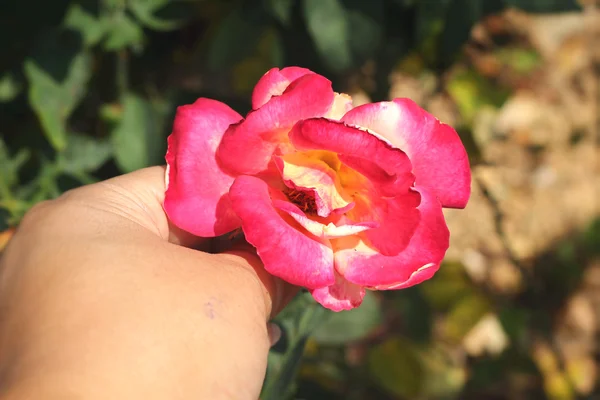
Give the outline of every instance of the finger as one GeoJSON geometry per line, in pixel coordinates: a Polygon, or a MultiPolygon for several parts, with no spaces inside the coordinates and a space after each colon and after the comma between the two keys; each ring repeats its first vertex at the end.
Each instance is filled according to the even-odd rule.
{"type": "Polygon", "coordinates": [[[239,241],[230,249],[221,254],[233,255],[242,259],[247,265],[253,269],[262,283],[265,289],[265,304],[268,309],[269,316],[273,318],[287,306],[297,293],[299,291],[299,287],[290,284],[277,277],[272,275],[264,269],[264,265],[257,254],[256,249],[245,241],[239,241]]]}
{"type": "Polygon", "coordinates": [[[205,252],[211,252],[212,243],[212,238],[207,238],[195,236],[188,232],[183,230],[175,225],[167,218],[168,226],[168,236],[166,239],[171,243],[205,252]]]}
{"type": "Polygon", "coordinates": [[[267,332],[268,334],[271,347],[275,345],[280,339],[282,335],[282,331],[280,327],[274,323],[269,323],[267,327],[267,332]]]}
{"type": "Polygon", "coordinates": [[[207,251],[210,247],[209,238],[201,238],[179,228],[170,221],[163,208],[166,187],[165,176],[166,166],[156,166],[142,169],[104,181],[100,184],[105,188],[119,189],[120,198],[116,200],[128,203],[123,205],[132,208],[139,217],[143,219],[146,225],[150,224],[155,227],[158,235],[169,242],[183,246],[207,251]]]}
{"type": "MultiPolygon", "coordinates": [[[[300,289],[300,288],[272,275],[265,270],[261,260],[260,264],[264,272],[272,278],[274,287],[271,296],[273,300],[272,306],[271,317],[273,318],[287,306],[296,295],[300,289]]],[[[254,256],[260,260],[255,248],[246,241],[242,239],[234,243],[228,252],[237,251],[245,252],[254,256]]]]}
{"type": "Polygon", "coordinates": [[[229,254],[238,257],[240,262],[247,268],[253,269],[260,280],[265,290],[265,303],[272,317],[278,314],[291,300],[300,289],[273,276],[266,271],[254,248],[243,239],[243,234],[225,235],[213,241],[195,236],[177,227],[169,221],[163,207],[166,186],[165,179],[165,166],[147,168],[114,178],[105,182],[105,184],[114,185],[124,188],[125,197],[140,210],[144,210],[142,214],[149,222],[153,222],[158,228],[158,232],[164,239],[176,244],[215,253],[229,254]]]}

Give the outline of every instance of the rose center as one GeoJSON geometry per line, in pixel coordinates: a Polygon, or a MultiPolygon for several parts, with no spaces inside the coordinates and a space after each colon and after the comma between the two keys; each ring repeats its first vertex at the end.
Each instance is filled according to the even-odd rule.
{"type": "Polygon", "coordinates": [[[301,209],[307,214],[317,214],[317,207],[314,194],[294,189],[289,189],[285,192],[289,200],[296,205],[301,209]]]}

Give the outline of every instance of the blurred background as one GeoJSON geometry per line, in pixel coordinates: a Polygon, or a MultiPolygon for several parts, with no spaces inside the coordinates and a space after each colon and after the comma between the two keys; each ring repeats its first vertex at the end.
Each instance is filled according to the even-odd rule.
{"type": "Polygon", "coordinates": [[[458,130],[470,154],[474,177],[472,198],[465,211],[448,210],[446,216],[453,237],[444,265],[432,280],[403,291],[369,293],[362,308],[337,314],[317,309],[318,317],[300,313],[310,300],[301,295],[278,319],[286,334],[271,354],[264,399],[498,399],[600,399],[600,164],[599,137],[600,12],[594,0],[36,0],[30,1],[2,0],[0,8],[0,249],[5,245],[23,214],[36,202],[57,196],[68,189],[162,162],[175,108],[202,96],[221,99],[243,114],[250,110],[250,93],[257,80],[272,66],[305,66],[332,79],[335,90],[350,93],[357,104],[407,96],[458,130]]]}

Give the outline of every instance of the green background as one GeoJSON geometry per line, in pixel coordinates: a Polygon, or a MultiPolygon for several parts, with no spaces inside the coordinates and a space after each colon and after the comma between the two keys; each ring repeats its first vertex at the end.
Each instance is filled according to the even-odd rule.
{"type": "MultiPolygon", "coordinates": [[[[473,167],[485,164],[485,142],[474,133],[483,109],[497,110],[547,62],[527,40],[497,32],[488,57],[470,58],[468,50],[478,49],[471,34],[475,24],[488,20],[487,31],[494,33],[493,17],[509,8],[532,14],[584,12],[575,0],[92,0],[4,1],[0,6],[0,135],[0,231],[14,227],[34,203],[56,197],[68,189],[162,162],[176,106],[204,97],[222,100],[243,114],[250,110],[249,98],[254,84],[271,66],[299,65],[331,78],[336,91],[363,94],[373,101],[388,100],[395,73],[416,80],[419,87],[445,95],[458,114],[456,127],[469,151],[473,167]]],[[[600,254],[600,224],[591,217],[584,227],[569,232],[538,256],[522,261],[507,248],[508,256],[522,274],[523,286],[515,294],[501,294],[472,279],[460,262],[448,261],[433,280],[414,288],[388,293],[369,293],[362,308],[337,314],[316,307],[308,295],[303,293],[277,318],[284,330],[284,339],[272,350],[263,399],[591,399],[600,396],[597,387],[582,389],[578,380],[585,379],[597,365],[599,353],[591,349],[585,362],[573,361],[556,346],[556,326],[561,324],[565,304],[581,287],[585,274],[600,254]],[[495,315],[510,343],[500,353],[472,355],[464,351],[463,341],[468,332],[488,313],[495,315]]],[[[490,194],[487,198],[492,206],[497,199],[490,194]]]]}

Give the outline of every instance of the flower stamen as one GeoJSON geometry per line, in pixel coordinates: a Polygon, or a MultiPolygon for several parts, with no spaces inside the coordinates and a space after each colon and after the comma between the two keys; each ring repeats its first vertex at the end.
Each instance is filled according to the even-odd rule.
{"type": "Polygon", "coordinates": [[[317,206],[314,194],[308,192],[295,189],[288,189],[285,193],[290,201],[296,205],[303,211],[308,214],[316,215],[317,211],[317,206]]]}

